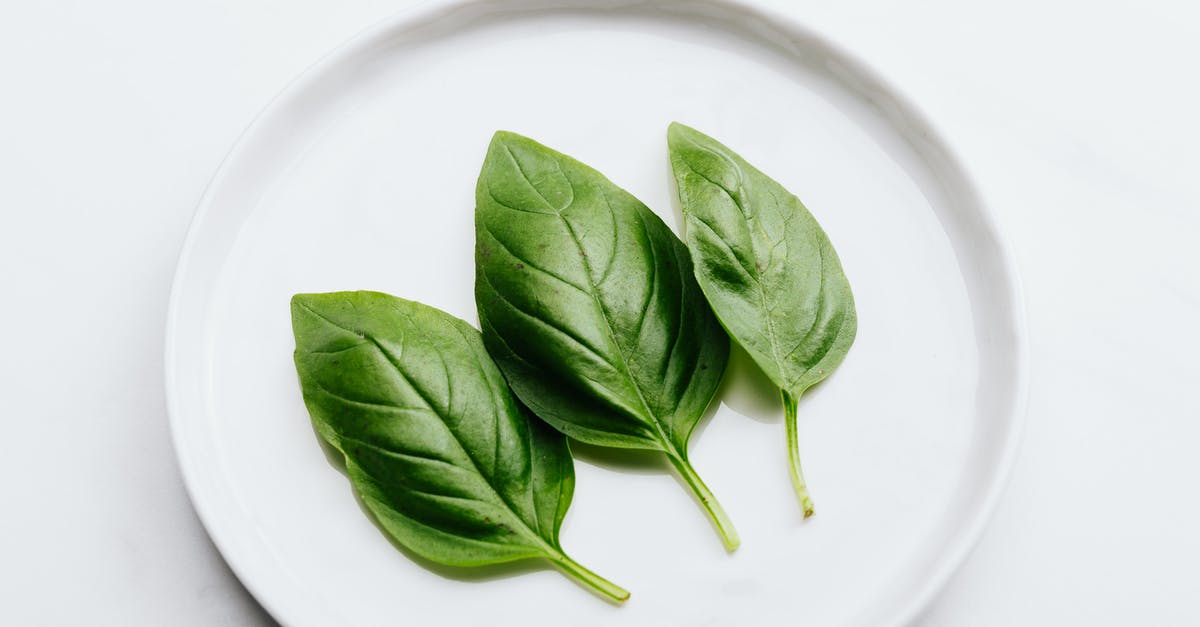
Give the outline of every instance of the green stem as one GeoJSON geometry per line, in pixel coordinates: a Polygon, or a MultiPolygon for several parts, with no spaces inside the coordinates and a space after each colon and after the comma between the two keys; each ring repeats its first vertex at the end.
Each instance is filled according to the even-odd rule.
{"type": "Polygon", "coordinates": [[[813,503],[803,475],[798,446],[797,421],[797,400],[784,390],[781,394],[785,410],[785,420],[791,477],[795,491],[803,509],[805,520],[814,514],[813,503]]]}
{"type": "Polygon", "coordinates": [[[548,557],[552,563],[567,575],[585,587],[607,600],[617,603],[621,603],[627,600],[630,595],[628,591],[583,566],[561,552],[552,552],[548,557]]]}
{"type": "Polygon", "coordinates": [[[668,458],[683,478],[691,488],[710,518],[717,530],[727,551],[732,552],[737,549],[740,544],[740,539],[736,530],[725,511],[688,461],[679,456],[667,453],[668,458]]]}

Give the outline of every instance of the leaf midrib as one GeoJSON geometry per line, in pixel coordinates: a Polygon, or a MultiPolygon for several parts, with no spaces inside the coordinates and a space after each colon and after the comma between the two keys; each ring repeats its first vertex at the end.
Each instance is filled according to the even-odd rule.
{"type": "MultiPolygon", "coordinates": [[[[774,320],[771,314],[775,308],[767,309],[767,297],[762,278],[763,273],[755,265],[753,273],[745,268],[744,264],[738,263],[758,288],[759,308],[762,313],[773,358],[780,373],[784,388],[798,397],[796,387],[812,369],[801,366],[795,377],[785,374],[789,369],[787,359],[808,342],[817,329],[824,303],[827,278],[825,252],[818,236],[815,248],[819,260],[818,282],[818,300],[814,322],[803,337],[782,356],[774,320]]],[[[737,206],[747,222],[753,221],[750,212],[738,197],[744,194],[748,182],[744,174],[747,168],[758,171],[747,163],[745,167],[734,160],[732,156],[707,148],[699,148],[720,157],[736,171],[739,183],[737,196],[692,166],[685,157],[680,159],[689,170],[721,191],[737,206]]],[[[768,187],[766,191],[770,194],[776,205],[788,210],[786,198],[782,203],[774,189],[768,187]]],[[[784,233],[780,243],[786,243],[792,217],[784,216],[784,233]]],[[[752,233],[749,240],[753,257],[758,259],[759,245],[752,233]]],[[[710,225],[693,212],[689,212],[725,244],[729,246],[710,225]]],[[[771,183],[777,184],[764,174],[757,172],[771,183]]],[[[784,191],[789,199],[795,197],[790,192],[784,191]]]]}
{"type": "Polygon", "coordinates": [[[583,254],[582,243],[567,220],[560,213],[559,218],[570,235],[580,255],[581,261],[585,267],[592,299],[600,312],[605,324],[605,331],[615,346],[620,365],[625,378],[637,396],[639,402],[650,418],[651,423],[654,428],[654,433],[666,449],[667,454],[683,458],[663,430],[660,417],[651,409],[639,384],[633,376],[624,348],[616,336],[615,329],[608,312],[605,306],[596,293],[597,287],[592,280],[593,269],[587,256],[583,254]]]}
{"type": "MultiPolygon", "coordinates": [[[[452,429],[442,421],[443,425],[450,434],[452,439],[491,492],[505,507],[531,540],[540,548],[549,554],[556,554],[560,552],[552,547],[521,518],[517,509],[496,487],[488,476],[482,470],[478,462],[469,452],[452,429]]],[[[404,369],[397,363],[390,352],[379,341],[374,335],[366,332],[359,333],[343,326],[303,304],[298,303],[301,308],[334,327],[368,340],[385,358],[393,368],[405,381],[434,415],[438,415],[438,410],[422,388],[403,376],[404,369]]]]}
{"type": "MultiPolygon", "coordinates": [[[[572,206],[576,195],[574,183],[563,170],[557,159],[552,161],[563,177],[572,193],[570,200],[560,209],[556,209],[553,205],[531,181],[511,150],[506,149],[509,157],[529,187],[552,209],[571,238],[584,268],[590,295],[600,313],[605,325],[605,331],[616,348],[622,373],[630,386],[634,391],[640,404],[650,418],[654,433],[667,454],[686,460],[686,451],[681,454],[667,436],[662,427],[661,419],[651,408],[636,380],[633,376],[623,347],[617,339],[614,326],[607,310],[597,294],[597,286],[593,278],[594,269],[585,253],[582,243],[575,231],[563,214],[568,209],[572,206]]],[[[611,215],[616,216],[604,190],[600,189],[600,194],[611,215]]],[[[649,240],[650,234],[643,224],[643,230],[649,240]]]]}
{"type": "MultiPolygon", "coordinates": [[[[484,483],[532,537],[541,540],[540,535],[530,528],[527,522],[523,520],[514,504],[500,492],[492,482],[491,478],[483,471],[478,460],[471,454],[463,444],[456,433],[447,424],[446,429],[450,434],[452,439],[482,479],[484,483]]],[[[403,370],[395,360],[391,352],[372,335],[366,334],[366,338],[370,340],[393,367],[402,374],[403,370]]],[[[411,388],[429,407],[431,411],[437,412],[436,408],[424,389],[406,378],[411,388]]]]}
{"type": "MultiPolygon", "coordinates": [[[[760,271],[756,264],[749,270],[739,259],[739,264],[758,289],[759,310],[765,322],[767,338],[771,349],[771,355],[782,378],[784,371],[784,364],[779,355],[780,348],[775,325],[767,305],[767,298],[760,271]]],[[[735,195],[722,185],[708,177],[691,165],[686,158],[679,159],[695,174],[720,190],[735,204],[747,222],[752,220],[748,209],[735,195]]],[[[745,180],[742,167],[727,156],[713,151],[707,151],[726,160],[736,172],[738,177],[739,196],[745,189],[745,180]]],[[[755,239],[751,233],[749,239],[753,258],[757,259],[759,250],[755,239]]],[[[713,235],[724,241],[714,228],[693,212],[689,212],[713,232],[713,235]]],[[[728,248],[729,243],[725,242],[728,248]]]]}

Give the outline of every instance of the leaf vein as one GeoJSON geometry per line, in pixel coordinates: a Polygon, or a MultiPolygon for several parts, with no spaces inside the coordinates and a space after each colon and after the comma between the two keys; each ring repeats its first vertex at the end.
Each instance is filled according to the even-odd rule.
{"type": "Polygon", "coordinates": [[[597,360],[615,369],[616,365],[597,349],[573,334],[550,323],[519,307],[493,285],[485,270],[479,275],[498,299],[522,316],[561,335],[580,347],[597,360]]]}
{"type": "Polygon", "coordinates": [[[562,283],[571,287],[585,294],[589,294],[585,288],[546,268],[534,263],[529,259],[519,255],[493,232],[485,223],[481,228],[490,238],[494,242],[516,261],[522,264],[526,267],[539,271],[562,283]]]}
{"type": "MultiPolygon", "coordinates": [[[[471,453],[463,443],[456,432],[443,422],[443,425],[451,435],[451,439],[456,443],[463,454],[470,462],[474,470],[491,490],[499,502],[503,504],[513,516],[525,529],[536,537],[540,538],[519,515],[518,510],[492,481],[491,477],[483,472],[478,460],[471,453]]],[[[401,376],[432,411],[436,411],[436,405],[429,396],[428,392],[407,377],[401,376]]],[[[399,363],[395,361],[390,351],[373,336],[367,335],[370,340],[398,372],[403,373],[404,369],[399,363]]]]}
{"type": "MultiPolygon", "coordinates": [[[[593,283],[592,288],[592,296],[603,319],[608,337],[616,348],[617,356],[620,360],[620,369],[629,385],[633,390],[646,413],[646,416],[638,416],[644,421],[648,421],[653,428],[660,442],[668,449],[679,456],[674,446],[663,430],[662,420],[651,408],[641,387],[633,376],[629,364],[629,360],[617,338],[616,330],[605,305],[596,292],[597,288],[593,283]]],[[[574,242],[590,279],[593,273],[590,262],[584,252],[582,243],[568,221],[564,217],[560,216],[564,226],[574,242]]],[[[686,450],[682,454],[686,459],[686,450]]],[[[613,208],[609,205],[610,213],[613,208]]]]}

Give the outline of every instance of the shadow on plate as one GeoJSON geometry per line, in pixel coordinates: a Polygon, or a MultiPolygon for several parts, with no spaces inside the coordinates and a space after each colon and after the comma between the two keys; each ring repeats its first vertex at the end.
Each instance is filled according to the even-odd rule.
{"type": "Polygon", "coordinates": [[[736,344],[732,343],[729,360],[724,378],[716,396],[725,405],[742,416],[767,424],[776,424],[782,422],[782,403],[780,391],[761,370],[746,351],[736,344]]]}

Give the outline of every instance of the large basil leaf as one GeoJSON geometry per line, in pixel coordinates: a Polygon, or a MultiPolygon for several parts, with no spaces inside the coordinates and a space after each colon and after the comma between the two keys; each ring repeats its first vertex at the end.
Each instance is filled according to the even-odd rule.
{"type": "Polygon", "coordinates": [[[466,323],[434,308],[372,291],[296,295],[291,302],[296,348],[294,355],[304,398],[319,435],[344,455],[348,477],[383,530],[401,544],[431,561],[456,566],[474,566],[542,556],[601,595],[622,602],[629,593],[570,560],[559,546],[559,529],[574,492],[573,464],[565,438],[524,413],[485,350],[478,332],[466,323]]]}
{"type": "Polygon", "coordinates": [[[685,235],[701,288],[723,326],[782,391],[793,481],[807,518],[814,510],[801,470],[796,433],[797,401],[806,390],[826,377],[843,361],[856,335],[857,321],[853,297],[839,260],[827,236],[799,199],[719,142],[687,126],[673,122],[668,133],[670,156],[685,219],[685,235]]]}
{"type": "Polygon", "coordinates": [[[599,446],[662,450],[696,494],[731,551],[739,539],[725,513],[687,460],[688,438],[716,392],[728,357],[729,342],[697,287],[685,246],[651,210],[593,169],[523,136],[499,131],[490,144],[476,190],[476,298],[484,341],[518,397],[550,424],[572,438],[599,446]]]}

